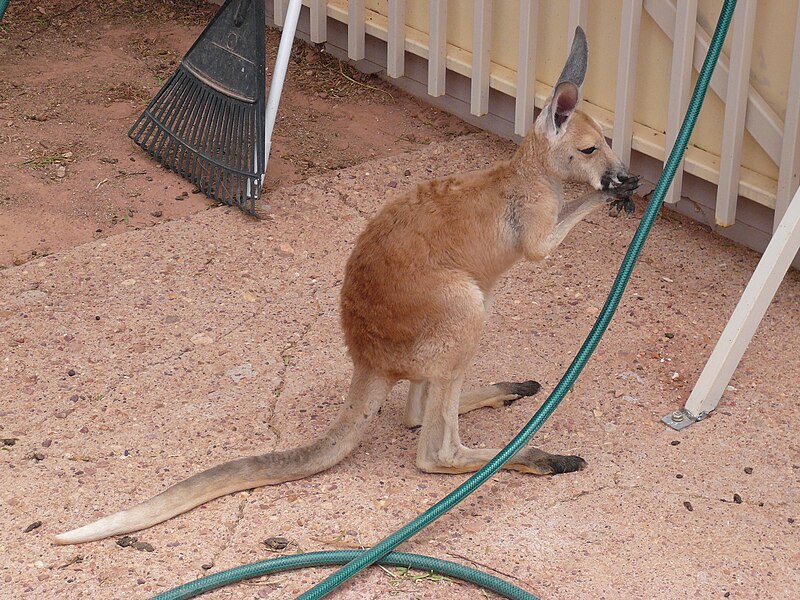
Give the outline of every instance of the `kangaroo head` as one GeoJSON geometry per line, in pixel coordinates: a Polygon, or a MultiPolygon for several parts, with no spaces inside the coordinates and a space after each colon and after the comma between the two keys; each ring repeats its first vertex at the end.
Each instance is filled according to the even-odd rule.
{"type": "Polygon", "coordinates": [[[628,174],[622,161],[613,153],[606,140],[599,125],[588,114],[576,109],[580,99],[580,91],[586,72],[588,56],[588,48],[583,28],[577,27],[570,54],[550,97],[537,118],[529,135],[531,144],[535,145],[546,170],[560,180],[587,183],[598,189],[608,190],[627,180],[628,174]]]}

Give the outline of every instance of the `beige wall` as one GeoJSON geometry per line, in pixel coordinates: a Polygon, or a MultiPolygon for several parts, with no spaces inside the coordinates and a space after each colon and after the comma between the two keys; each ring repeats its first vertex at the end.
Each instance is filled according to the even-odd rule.
{"type": "MultiPolygon", "coordinates": [[[[654,142],[665,129],[668,104],[672,43],[645,10],[642,19],[634,115],[637,135],[642,139],[634,147],[659,158],[663,156],[663,142],[654,142]]],[[[750,83],[782,119],[785,111],[797,0],[759,0],[758,5],[750,83]]],[[[590,66],[584,88],[584,100],[601,110],[595,116],[605,117],[605,126],[610,126],[614,106],[621,6],[622,0],[594,0],[589,2],[587,34],[590,46],[590,66]]],[[[559,73],[567,50],[568,1],[563,0],[540,0],[536,70],[540,103],[559,73]]],[[[514,95],[518,46],[519,0],[495,0],[492,11],[492,86],[514,95]]],[[[710,90],[690,144],[703,151],[691,154],[691,160],[703,162],[693,172],[713,181],[721,144],[724,103],[710,90]]],[[[448,22],[449,66],[467,76],[471,71],[469,54],[472,44],[472,0],[449,0],[448,5],[448,22]]],[[[761,194],[746,194],[767,205],[766,196],[774,196],[778,167],[750,135],[746,133],[743,151],[743,164],[748,170],[766,177],[755,178],[761,194]]],[[[406,0],[406,22],[408,35],[423,42],[415,44],[417,53],[423,53],[428,29],[428,0],[406,0]]],[[[711,35],[723,0],[699,0],[698,25],[711,35]]],[[[388,10],[388,0],[367,0],[366,4],[373,28],[382,29],[388,10]]],[[[346,0],[332,0],[329,5],[346,11],[346,0]]],[[[729,49],[731,33],[724,48],[729,49]]],[[[337,10],[328,13],[336,18],[337,10]]]]}

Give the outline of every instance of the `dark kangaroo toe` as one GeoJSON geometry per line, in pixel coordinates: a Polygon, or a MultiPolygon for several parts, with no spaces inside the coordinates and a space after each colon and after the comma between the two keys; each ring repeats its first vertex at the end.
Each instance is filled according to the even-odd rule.
{"type": "Polygon", "coordinates": [[[572,455],[553,455],[548,461],[548,462],[553,474],[557,474],[568,473],[583,470],[588,466],[585,460],[578,456],[572,455]]]}
{"type": "Polygon", "coordinates": [[[504,382],[496,384],[503,393],[516,396],[516,398],[505,401],[506,406],[521,398],[535,395],[541,389],[541,385],[537,382],[532,380],[521,382],[504,382]]]}

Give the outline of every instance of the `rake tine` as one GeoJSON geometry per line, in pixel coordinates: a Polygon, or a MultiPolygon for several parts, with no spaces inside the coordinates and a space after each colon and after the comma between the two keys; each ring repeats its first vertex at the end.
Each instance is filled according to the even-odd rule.
{"type": "Polygon", "coordinates": [[[175,104],[180,91],[187,85],[186,78],[181,75],[175,77],[173,87],[160,99],[159,103],[154,105],[152,110],[148,111],[152,124],[152,127],[141,144],[153,155],[158,159],[158,154],[154,153],[154,148],[163,134],[166,134],[164,123],[171,109],[175,104]]]}
{"type": "Polygon", "coordinates": [[[211,91],[204,87],[201,92],[199,109],[197,111],[196,119],[192,126],[190,138],[187,142],[187,147],[193,149],[189,153],[187,167],[190,179],[200,188],[199,181],[199,175],[200,159],[195,149],[198,140],[202,135],[210,114],[211,91]]]}
{"type": "Polygon", "coordinates": [[[195,87],[190,85],[183,96],[173,119],[173,124],[169,127],[171,134],[169,137],[170,142],[165,151],[162,160],[162,164],[167,168],[174,170],[174,166],[181,147],[181,131],[185,128],[195,95],[195,87]]]}
{"type": "Polygon", "coordinates": [[[159,158],[162,165],[165,165],[166,158],[165,147],[168,149],[172,142],[173,137],[171,133],[172,132],[182,105],[188,92],[191,88],[191,82],[184,78],[183,84],[179,91],[176,90],[173,100],[164,116],[161,128],[160,144],[154,155],[159,158]]]}
{"type": "Polygon", "coordinates": [[[128,135],[132,137],[138,144],[147,126],[151,127],[155,125],[150,117],[151,109],[160,102],[162,98],[171,91],[173,83],[180,75],[180,71],[176,71],[170,78],[167,83],[159,91],[136,121],[129,131],[128,135]],[[134,137],[133,133],[137,128],[140,128],[134,137]]]}
{"type": "Polygon", "coordinates": [[[231,116],[231,132],[229,140],[229,158],[231,169],[229,192],[231,200],[231,204],[239,204],[238,198],[238,194],[240,174],[240,154],[237,150],[241,147],[241,139],[239,127],[239,121],[242,111],[246,109],[242,103],[237,103],[233,108],[231,116]]]}
{"type": "Polygon", "coordinates": [[[227,177],[230,172],[230,159],[229,142],[232,106],[229,102],[224,108],[224,117],[220,136],[218,154],[219,162],[229,168],[223,169],[217,169],[220,176],[220,188],[217,196],[230,205],[230,201],[226,201],[225,198],[228,192],[227,187],[227,177]]]}
{"type": "Polygon", "coordinates": [[[224,104],[223,100],[218,95],[215,99],[215,109],[213,115],[213,121],[209,130],[207,142],[202,148],[206,157],[206,168],[209,194],[213,197],[217,197],[215,193],[216,185],[216,175],[218,170],[214,167],[214,163],[207,158],[214,159],[218,135],[219,130],[222,118],[222,108],[224,104]]]}
{"type": "Polygon", "coordinates": [[[238,178],[237,174],[239,158],[239,154],[237,150],[240,146],[240,139],[238,133],[238,121],[240,113],[243,108],[242,104],[237,102],[231,106],[230,122],[231,124],[230,130],[228,152],[230,171],[229,189],[228,192],[230,196],[231,204],[237,203],[237,194],[238,178]]]}
{"type": "MultiPolygon", "coordinates": [[[[237,167],[244,172],[248,172],[247,163],[250,146],[248,137],[246,135],[246,118],[248,111],[246,107],[240,107],[237,124],[237,133],[238,137],[237,146],[244,151],[239,153],[237,167]]],[[[241,176],[239,179],[238,201],[241,205],[246,189],[246,182],[247,176],[241,176]]]]}
{"type": "Polygon", "coordinates": [[[195,144],[195,148],[198,155],[197,159],[198,179],[200,189],[208,195],[209,189],[207,174],[207,166],[205,157],[207,154],[208,143],[214,126],[218,100],[217,93],[210,91],[208,101],[206,118],[204,122],[202,131],[195,144]]]}
{"type": "MultiPolygon", "coordinates": [[[[214,127],[211,138],[211,143],[208,149],[208,153],[212,160],[219,160],[219,152],[221,132],[224,124],[224,114],[225,102],[219,101],[214,127]]],[[[214,197],[219,199],[219,177],[221,173],[219,168],[215,168],[214,162],[210,162],[210,188],[211,193],[214,197]]]]}
{"type": "Polygon", "coordinates": [[[190,99],[187,103],[185,113],[182,117],[182,122],[180,128],[175,134],[176,139],[178,143],[172,161],[168,166],[171,169],[185,176],[184,161],[187,146],[184,137],[186,132],[194,121],[200,97],[203,89],[194,85],[190,90],[190,99]]]}

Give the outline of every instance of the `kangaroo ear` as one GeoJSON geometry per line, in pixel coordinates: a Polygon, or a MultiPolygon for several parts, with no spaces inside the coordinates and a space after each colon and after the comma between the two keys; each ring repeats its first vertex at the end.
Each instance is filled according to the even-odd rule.
{"type": "Polygon", "coordinates": [[[564,81],[557,85],[554,91],[549,110],[552,126],[558,132],[574,111],[579,101],[579,88],[572,81],[564,81]]]}
{"type": "Polygon", "coordinates": [[[570,53],[557,83],[548,102],[543,109],[537,121],[537,126],[549,135],[554,135],[560,132],[563,126],[576,108],[580,98],[580,88],[584,80],[588,62],[588,47],[585,34],[581,27],[577,26],[570,53]]]}
{"type": "Polygon", "coordinates": [[[569,81],[573,83],[579,88],[583,83],[587,69],[588,59],[588,46],[585,33],[579,25],[576,28],[571,50],[556,86],[562,82],[569,81]]]}

